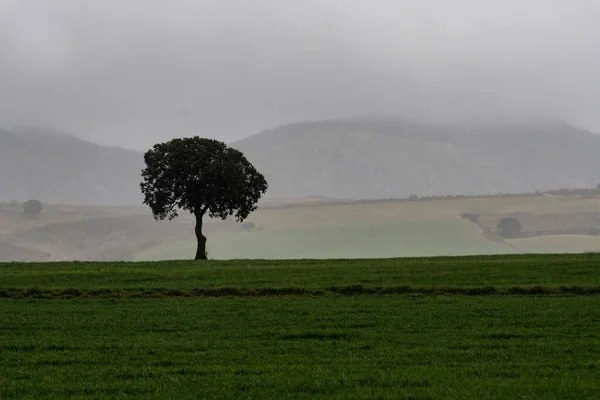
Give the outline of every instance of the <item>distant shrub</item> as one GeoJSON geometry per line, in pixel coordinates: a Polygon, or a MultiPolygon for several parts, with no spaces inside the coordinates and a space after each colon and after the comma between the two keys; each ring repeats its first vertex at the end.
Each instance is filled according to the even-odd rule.
{"type": "Polygon", "coordinates": [[[518,219],[514,217],[508,217],[498,221],[497,228],[501,236],[509,238],[510,237],[517,237],[520,232],[522,227],[518,219]]]}
{"type": "Polygon", "coordinates": [[[42,211],[43,207],[42,203],[38,200],[33,199],[25,202],[24,202],[23,206],[23,210],[25,214],[32,216],[38,216],[42,211]]]}
{"type": "Polygon", "coordinates": [[[419,196],[415,194],[411,194],[408,198],[409,201],[415,201],[419,200],[419,196]]]}
{"type": "Polygon", "coordinates": [[[460,216],[461,218],[470,220],[470,221],[474,223],[478,220],[479,216],[478,214],[474,213],[466,212],[468,213],[461,213],[460,216]]]}

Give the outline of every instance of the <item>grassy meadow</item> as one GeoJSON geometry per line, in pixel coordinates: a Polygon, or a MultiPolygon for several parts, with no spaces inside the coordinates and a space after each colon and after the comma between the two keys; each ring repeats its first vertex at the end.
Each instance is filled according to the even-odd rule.
{"type": "Polygon", "coordinates": [[[250,260],[198,262],[184,261],[124,263],[0,263],[0,399],[31,398],[103,398],[326,399],[414,398],[419,399],[540,398],[597,399],[600,387],[600,254],[572,255],[526,255],[346,260],[250,260]]]}
{"type": "MultiPolygon", "coordinates": [[[[249,229],[233,221],[205,221],[209,258],[218,260],[241,259],[284,259],[379,258],[545,253],[577,253],[600,250],[599,236],[593,237],[566,229],[547,237],[501,240],[485,233],[481,226],[460,217],[464,213],[479,214],[489,218],[514,213],[550,214],[562,216],[563,220],[585,213],[600,213],[600,199],[586,199],[539,195],[535,196],[449,199],[430,201],[383,201],[345,204],[324,199],[298,199],[291,203],[283,201],[266,202],[246,220],[254,227],[249,229]]],[[[0,210],[0,261],[67,261],[71,260],[136,261],[149,261],[189,259],[195,254],[194,221],[189,213],[183,213],[173,221],[155,222],[148,207],[76,207],[48,205],[43,216],[25,219],[20,211],[14,209],[0,210]]]]}
{"type": "MultiPolygon", "coordinates": [[[[504,254],[545,252],[546,248],[557,249],[561,252],[582,252],[600,249],[600,242],[591,244],[587,237],[565,238],[550,246],[536,246],[525,239],[506,242],[492,241],[482,235],[481,228],[459,217],[461,213],[500,214],[522,212],[545,213],[575,213],[600,211],[600,199],[587,200],[554,196],[466,199],[405,202],[385,202],[358,204],[322,204],[270,209],[259,209],[248,218],[257,228],[246,232],[221,232],[208,236],[208,247],[209,259],[279,259],[314,258],[324,259],[337,258],[375,258],[504,254]]],[[[190,238],[147,248],[137,253],[136,261],[150,261],[176,259],[187,259],[195,253],[196,242],[190,230],[190,238]]]]}
{"type": "Polygon", "coordinates": [[[429,399],[529,398],[596,399],[599,392],[600,309],[597,297],[433,297],[361,296],[357,297],[290,297],[182,299],[22,300],[0,302],[0,398],[71,398],[284,399],[396,399],[400,398],[429,399]]]}
{"type": "MultiPolygon", "coordinates": [[[[409,221],[356,224],[345,226],[333,226],[287,229],[266,229],[248,232],[221,233],[208,238],[209,257],[216,259],[290,259],[307,257],[323,259],[340,258],[364,258],[417,257],[426,254],[432,256],[448,255],[452,256],[476,254],[503,254],[515,252],[509,246],[488,240],[480,234],[478,227],[465,220],[409,221]]],[[[195,253],[196,239],[191,239],[150,248],[138,254],[137,259],[143,261],[166,259],[184,259],[195,253]]]]}
{"type": "Polygon", "coordinates": [[[35,295],[36,291],[46,291],[58,294],[75,290],[95,296],[112,291],[124,294],[176,290],[192,293],[196,290],[236,289],[242,291],[284,289],[307,290],[311,292],[327,292],[334,288],[354,287],[359,286],[365,289],[406,288],[425,289],[442,288],[494,288],[501,290],[516,287],[525,288],[542,287],[554,290],[564,287],[600,288],[600,254],[583,254],[578,255],[521,255],[415,258],[395,259],[279,260],[187,261],[144,262],[128,263],[24,263],[0,264],[1,277],[0,296],[13,297],[28,293],[35,295]]]}

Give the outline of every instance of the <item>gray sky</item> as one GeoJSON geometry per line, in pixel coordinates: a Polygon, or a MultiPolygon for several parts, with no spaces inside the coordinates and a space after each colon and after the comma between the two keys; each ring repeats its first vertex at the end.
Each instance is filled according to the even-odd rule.
{"type": "Polygon", "coordinates": [[[158,141],[195,134],[231,141],[283,123],[368,113],[397,113],[406,117],[435,118],[465,118],[491,114],[551,114],[600,133],[600,0],[585,0],[161,0],[0,0],[0,126],[9,127],[18,124],[45,125],[66,130],[92,141],[143,150],[158,141]]]}

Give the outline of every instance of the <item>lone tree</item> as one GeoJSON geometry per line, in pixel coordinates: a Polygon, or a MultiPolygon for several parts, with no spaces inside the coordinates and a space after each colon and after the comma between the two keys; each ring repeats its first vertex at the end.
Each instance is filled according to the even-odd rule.
{"type": "Polygon", "coordinates": [[[206,238],[202,233],[203,217],[207,215],[212,218],[225,219],[233,214],[238,222],[242,222],[253,211],[257,208],[256,204],[268,187],[266,180],[245,157],[241,152],[219,141],[197,137],[175,139],[155,145],[144,154],[145,167],[142,172],[141,190],[145,197],[144,204],[149,205],[156,220],[172,219],[178,216],[178,209],[187,210],[196,217],[195,233],[197,240],[197,249],[195,259],[206,259],[206,238]]]}

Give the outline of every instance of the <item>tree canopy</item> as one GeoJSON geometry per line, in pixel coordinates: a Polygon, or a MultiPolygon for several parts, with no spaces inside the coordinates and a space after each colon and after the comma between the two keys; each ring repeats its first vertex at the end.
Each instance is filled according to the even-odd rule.
{"type": "Polygon", "coordinates": [[[206,240],[202,233],[202,218],[206,215],[212,218],[224,219],[233,215],[237,221],[241,222],[256,209],[258,200],[267,191],[268,185],[263,175],[259,173],[240,151],[234,149],[219,141],[197,137],[179,138],[155,145],[144,154],[145,167],[142,172],[143,180],[140,185],[144,198],[144,203],[150,207],[156,220],[176,218],[179,210],[186,210],[196,216],[196,234],[198,241],[198,248],[196,259],[206,258],[205,246],[206,240]]]}

